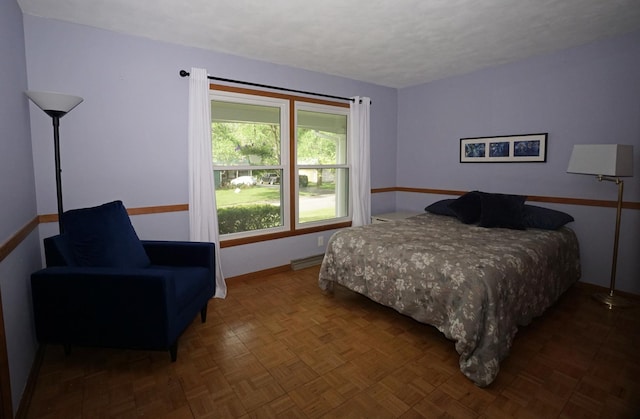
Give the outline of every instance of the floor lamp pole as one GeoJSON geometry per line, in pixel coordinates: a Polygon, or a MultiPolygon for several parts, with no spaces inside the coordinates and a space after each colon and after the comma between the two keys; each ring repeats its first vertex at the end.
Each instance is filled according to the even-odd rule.
{"type": "Polygon", "coordinates": [[[600,293],[592,295],[597,300],[608,305],[611,310],[614,307],[628,307],[632,305],[631,302],[624,298],[614,294],[615,288],[616,273],[621,219],[624,182],[619,178],[608,178],[600,175],[598,178],[601,182],[603,180],[612,181],[616,183],[618,187],[618,194],[616,218],[613,253],[611,272],[610,285],[608,294],[600,293]]]}
{"type": "Polygon", "coordinates": [[[60,151],[59,132],[59,121],[60,117],[54,114],[52,117],[53,122],[54,134],[54,142],[55,164],[55,174],[57,198],[57,205],[58,219],[59,231],[61,235],[63,232],[62,216],[63,212],[62,184],[61,177],[60,151]]]}

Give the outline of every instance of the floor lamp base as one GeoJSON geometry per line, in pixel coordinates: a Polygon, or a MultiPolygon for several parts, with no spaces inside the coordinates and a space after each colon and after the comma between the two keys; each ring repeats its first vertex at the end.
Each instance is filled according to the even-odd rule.
{"type": "Polygon", "coordinates": [[[609,306],[609,309],[612,309],[614,307],[626,308],[631,307],[634,305],[631,301],[623,297],[616,295],[612,295],[608,293],[598,293],[593,295],[594,299],[609,306]]]}

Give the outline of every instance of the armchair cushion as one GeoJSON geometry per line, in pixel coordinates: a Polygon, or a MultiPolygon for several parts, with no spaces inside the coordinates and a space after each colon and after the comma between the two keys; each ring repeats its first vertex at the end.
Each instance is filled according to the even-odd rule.
{"type": "Polygon", "coordinates": [[[62,223],[77,266],[100,267],[141,268],[149,266],[150,261],[132,225],[122,201],[115,201],[95,207],[71,210],[62,214],[62,223]]]}

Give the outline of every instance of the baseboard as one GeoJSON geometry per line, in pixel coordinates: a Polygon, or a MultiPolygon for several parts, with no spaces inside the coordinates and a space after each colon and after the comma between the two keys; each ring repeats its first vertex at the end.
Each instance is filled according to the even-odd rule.
{"type": "Polygon", "coordinates": [[[262,277],[274,274],[286,272],[291,271],[291,265],[282,265],[262,270],[239,275],[231,277],[225,278],[225,281],[227,281],[227,286],[235,280],[248,280],[262,277]]]}

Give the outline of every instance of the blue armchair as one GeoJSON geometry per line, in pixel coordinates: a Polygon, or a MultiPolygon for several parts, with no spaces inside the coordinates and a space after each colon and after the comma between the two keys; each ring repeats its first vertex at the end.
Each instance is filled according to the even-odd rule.
{"type": "Polygon", "coordinates": [[[68,354],[71,345],[143,349],[148,350],[169,350],[172,362],[176,360],[179,337],[200,311],[202,323],[206,321],[207,303],[215,292],[215,271],[214,244],[201,242],[140,241],[134,231],[122,202],[116,201],[98,207],[68,211],[62,217],[64,233],[43,240],[47,267],[32,274],[31,279],[36,335],[41,343],[62,344],[68,354]]]}

